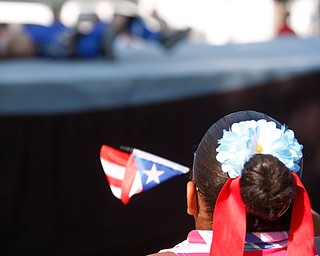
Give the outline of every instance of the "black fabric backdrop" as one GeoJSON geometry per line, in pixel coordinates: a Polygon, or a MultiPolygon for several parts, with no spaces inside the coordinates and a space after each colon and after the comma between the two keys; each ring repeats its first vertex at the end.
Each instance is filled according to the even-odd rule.
{"type": "Polygon", "coordinates": [[[312,206],[320,212],[319,198],[320,138],[319,128],[320,124],[320,72],[238,91],[166,103],[130,108],[60,115],[26,116],[0,116],[0,142],[1,150],[0,173],[0,255],[77,255],[144,255],[175,244],[184,239],[193,226],[193,219],[186,214],[185,186],[188,179],[187,175],[175,178],[151,190],[133,197],[128,205],[124,206],[111,193],[99,161],[99,153],[102,143],[112,146],[129,145],[158,155],[191,167],[193,152],[198,142],[211,124],[224,115],[239,110],[250,109],[264,112],[289,125],[304,146],[305,159],[303,180],[310,194],[312,206]]]}

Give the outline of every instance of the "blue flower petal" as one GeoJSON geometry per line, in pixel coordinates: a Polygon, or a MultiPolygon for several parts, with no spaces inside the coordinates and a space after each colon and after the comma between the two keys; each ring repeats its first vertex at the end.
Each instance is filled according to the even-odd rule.
{"type": "Polygon", "coordinates": [[[257,121],[245,121],[233,124],[229,130],[223,130],[223,137],[218,141],[219,147],[216,149],[217,153],[216,158],[222,165],[223,171],[228,173],[229,177],[235,177],[240,176],[244,165],[255,153],[260,153],[260,149],[262,149],[261,153],[270,154],[276,157],[288,167],[292,171],[298,172],[300,168],[298,163],[302,157],[302,152],[303,146],[299,144],[294,135],[293,131],[285,128],[284,124],[279,130],[274,122],[262,119],[257,121]]]}

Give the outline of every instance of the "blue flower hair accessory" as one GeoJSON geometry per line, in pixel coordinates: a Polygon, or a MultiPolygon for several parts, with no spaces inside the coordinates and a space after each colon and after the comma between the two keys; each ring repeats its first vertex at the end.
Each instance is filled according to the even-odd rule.
{"type": "Polygon", "coordinates": [[[217,152],[216,159],[221,163],[222,171],[229,174],[228,175],[231,179],[241,175],[245,163],[255,154],[269,154],[279,159],[287,168],[296,173],[300,170],[299,162],[302,157],[302,150],[303,146],[299,144],[297,140],[294,136],[294,132],[282,125],[280,129],[276,127],[276,123],[272,121],[267,121],[262,119],[257,121],[243,121],[232,125],[229,131],[225,130],[223,132],[223,137],[218,142],[219,146],[216,150],[217,152]]]}

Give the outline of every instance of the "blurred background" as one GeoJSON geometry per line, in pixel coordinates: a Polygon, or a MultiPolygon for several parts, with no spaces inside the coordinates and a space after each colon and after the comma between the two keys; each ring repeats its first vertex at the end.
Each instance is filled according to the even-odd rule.
{"type": "Polygon", "coordinates": [[[208,128],[221,117],[232,112],[249,109],[264,112],[290,127],[304,146],[304,173],[302,179],[309,193],[313,208],[319,212],[320,178],[320,86],[320,0],[143,0],[137,1],[103,0],[45,0],[40,1],[0,1],[0,218],[0,255],[8,256],[25,255],[67,256],[108,255],[145,255],[176,244],[185,238],[188,232],[194,228],[193,218],[186,213],[185,187],[189,175],[179,176],[149,191],[134,196],[126,207],[112,195],[100,163],[100,148],[104,144],[117,148],[123,145],[134,147],[191,167],[197,145],[208,128]]]}
{"type": "MultiPolygon", "coordinates": [[[[151,16],[155,10],[170,26],[177,28],[188,27],[192,28],[192,39],[205,41],[211,44],[240,43],[256,42],[270,40],[277,36],[285,15],[289,13],[288,23],[295,33],[302,37],[319,36],[320,5],[318,0],[263,0],[258,2],[253,0],[244,0],[240,1],[232,0],[205,0],[197,1],[191,0],[187,1],[177,0],[172,1],[166,0],[141,0],[139,1],[128,1],[138,3],[135,11],[143,16],[151,16]]],[[[61,9],[61,19],[63,23],[74,27],[80,15],[86,13],[96,13],[100,19],[108,22],[112,20],[118,4],[126,1],[116,0],[103,0],[99,1],[95,0],[91,1],[85,0],[56,0],[22,1],[16,1],[0,1],[1,5],[0,14],[0,22],[6,22],[19,23],[25,21],[31,21],[43,23],[47,23],[53,19],[53,15],[49,10],[45,10],[44,6],[40,6],[32,3],[39,3],[44,4],[54,10],[61,9]]]]}

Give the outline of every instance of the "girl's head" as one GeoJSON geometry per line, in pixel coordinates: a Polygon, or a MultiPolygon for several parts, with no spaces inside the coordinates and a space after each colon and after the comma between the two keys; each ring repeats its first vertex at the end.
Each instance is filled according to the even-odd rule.
{"type": "MultiPolygon", "coordinates": [[[[233,124],[238,124],[244,121],[252,121],[265,120],[264,126],[271,121],[278,132],[281,130],[281,124],[277,121],[265,114],[253,111],[242,111],[225,116],[211,126],[204,136],[199,145],[195,154],[192,175],[192,182],[188,184],[189,196],[193,190],[196,194],[197,204],[189,204],[190,208],[188,212],[196,216],[196,224],[197,228],[212,228],[212,218],[215,205],[219,194],[222,188],[230,177],[232,178],[241,175],[240,184],[241,197],[246,209],[247,217],[247,230],[252,231],[288,230],[290,225],[291,211],[292,206],[295,196],[296,187],[289,168],[274,155],[264,153],[252,154],[243,162],[243,166],[239,167],[238,160],[233,158],[232,154],[248,155],[244,148],[260,147],[256,141],[257,134],[253,132],[246,133],[252,126],[250,122],[245,122],[245,126],[238,125],[237,129],[244,134],[241,134],[237,137],[233,134],[229,135],[224,133],[230,130],[233,124]],[[253,139],[243,142],[241,141],[246,136],[253,139]],[[230,166],[238,171],[230,171],[230,166]],[[196,211],[192,210],[192,206],[196,206],[196,211]]],[[[268,133],[256,129],[261,136],[264,141],[272,140],[272,138],[263,138],[268,137],[268,133]]],[[[298,172],[301,173],[302,167],[298,172]]]]}

